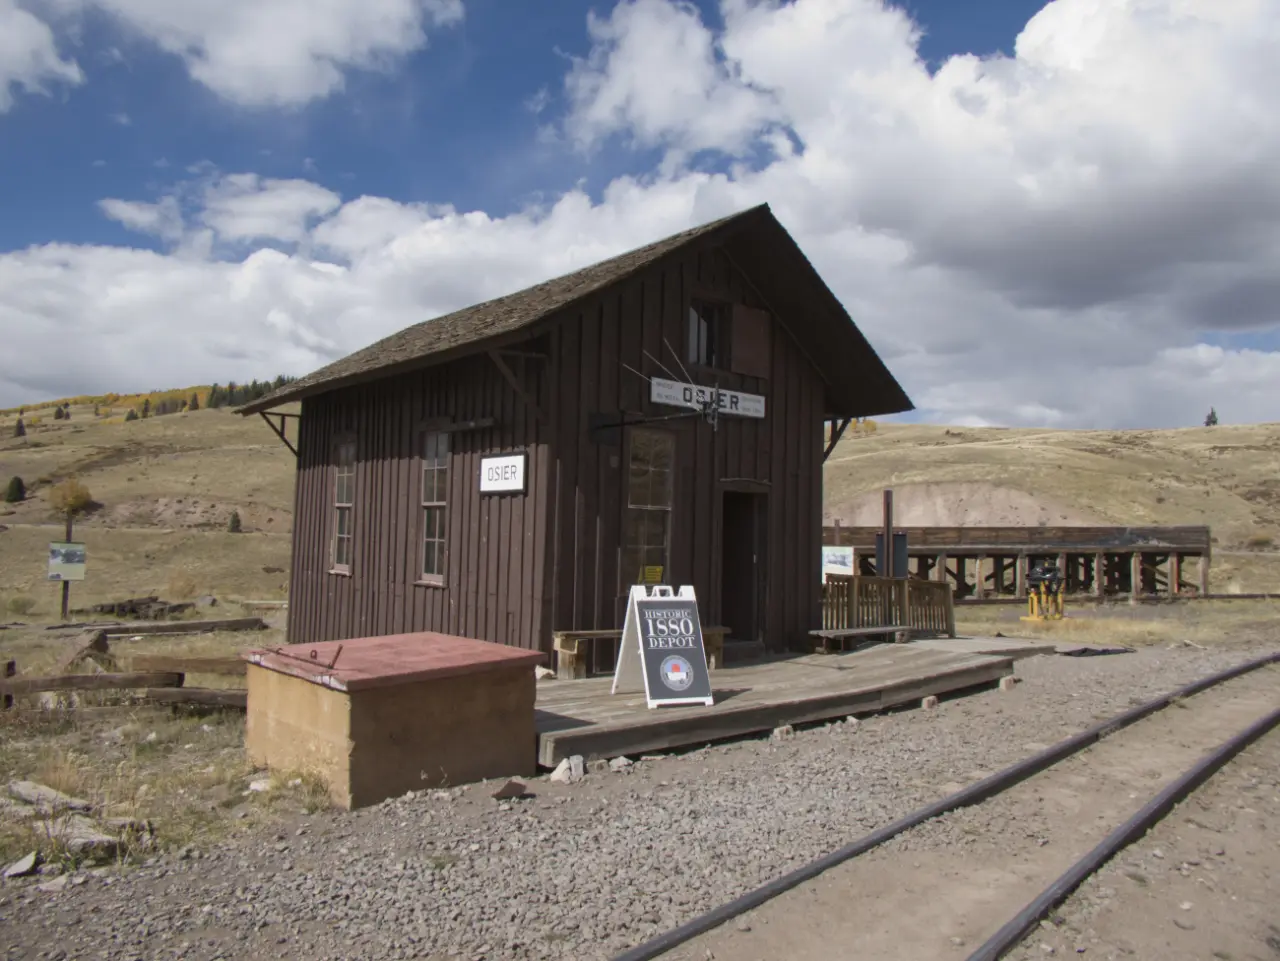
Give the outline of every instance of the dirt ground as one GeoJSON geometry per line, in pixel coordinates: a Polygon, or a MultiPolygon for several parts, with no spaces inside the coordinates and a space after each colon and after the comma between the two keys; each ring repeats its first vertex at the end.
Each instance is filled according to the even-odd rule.
{"type": "MultiPolygon", "coordinates": [[[[27,698],[28,711],[0,712],[0,784],[14,778],[32,778],[80,797],[105,798],[135,814],[153,819],[162,843],[179,845],[213,840],[240,829],[248,815],[266,814],[259,797],[244,794],[254,774],[243,755],[243,715],[236,713],[205,716],[175,714],[167,708],[135,704],[122,692],[76,695],[81,710],[41,711],[27,698]]],[[[1148,647],[1189,642],[1189,648],[1210,650],[1272,636],[1280,601],[1245,600],[1080,610],[1078,620],[1033,625],[1016,620],[1020,609],[986,607],[969,609],[958,623],[961,635],[1046,637],[1073,643],[1148,647]]],[[[110,653],[118,670],[130,670],[134,655],[211,657],[234,656],[247,649],[284,643],[283,612],[266,612],[270,630],[110,639],[110,653]]],[[[75,643],[79,633],[46,630],[43,623],[31,627],[0,630],[0,661],[13,659],[23,675],[48,674],[75,643]]],[[[190,674],[184,682],[188,687],[241,687],[244,681],[234,676],[190,674]]],[[[0,860],[19,851],[31,838],[0,834],[0,860]]],[[[265,614],[262,610],[226,603],[210,612],[223,617],[265,614]]]]}
{"type": "MultiPolygon", "coordinates": [[[[244,714],[238,711],[191,711],[141,703],[128,691],[47,694],[44,708],[35,697],[21,698],[16,710],[0,711],[0,783],[29,779],[88,801],[111,816],[150,820],[156,831],[155,843],[164,848],[210,842],[271,819],[272,809],[284,804],[316,807],[328,802],[313,778],[268,797],[247,791],[255,772],[244,754],[244,714]]],[[[277,627],[256,631],[110,638],[106,667],[129,672],[136,656],[228,657],[253,648],[283,643],[283,629],[277,627]]],[[[0,631],[0,661],[13,659],[25,675],[53,674],[58,660],[80,645],[78,632],[52,632],[40,628],[0,631]]],[[[31,850],[48,848],[48,839],[0,818],[0,862],[5,863],[31,850]]],[[[183,679],[186,687],[243,688],[243,677],[190,673],[183,679]]],[[[247,613],[238,607],[223,611],[223,616],[240,616],[247,613]]],[[[83,663],[74,669],[79,673],[91,669],[83,663]]]]}
{"type": "Polygon", "coordinates": [[[1275,908],[1280,895],[1280,838],[1274,829],[1280,821],[1280,732],[1274,732],[1243,752],[1149,832],[1095,875],[1054,912],[1052,923],[1030,936],[1010,957],[1018,961],[1045,957],[1044,944],[1063,954],[1065,944],[1075,941],[1087,947],[1090,958],[1214,959],[1218,961],[1269,961],[1280,956],[1280,917],[1275,908]]]}
{"type": "MultiPolygon", "coordinates": [[[[1198,695],[1118,733],[979,807],[958,811],[913,830],[662,956],[669,961],[713,958],[740,961],[837,961],[867,958],[930,961],[964,957],[994,933],[1029,900],[1203,754],[1280,705],[1280,668],[1271,666],[1198,695]]],[[[1108,905],[1111,930],[1079,925],[1069,910],[1032,942],[1030,957],[1076,953],[1115,958],[1121,945],[1147,947],[1123,954],[1176,961],[1210,956],[1200,948],[1265,939],[1267,918],[1256,909],[1275,895],[1276,841],[1266,829],[1266,815],[1253,808],[1249,816],[1232,818],[1232,855],[1220,854],[1240,900],[1217,897],[1219,911],[1197,913],[1206,935],[1191,942],[1178,938],[1172,920],[1189,921],[1191,916],[1177,906],[1196,884],[1183,877],[1164,901],[1142,879],[1143,896],[1126,898],[1147,906],[1141,921],[1122,904],[1108,905]],[[1110,937],[1111,954],[1096,951],[1110,937]]],[[[1214,788],[1217,801],[1194,800],[1193,806],[1226,805],[1232,814],[1257,799],[1273,806],[1280,772],[1280,731],[1272,734],[1251,767],[1251,791],[1240,793],[1241,773],[1214,788]]],[[[1228,953],[1243,960],[1254,954],[1228,953]]]]}

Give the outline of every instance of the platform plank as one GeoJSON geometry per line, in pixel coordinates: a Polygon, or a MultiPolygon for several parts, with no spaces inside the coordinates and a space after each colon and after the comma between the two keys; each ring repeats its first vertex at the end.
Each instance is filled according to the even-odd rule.
{"type": "Polygon", "coordinates": [[[712,707],[688,706],[647,709],[643,693],[610,695],[611,678],[551,681],[539,685],[537,700],[538,761],[548,767],[571,755],[611,757],[687,746],[769,730],[781,724],[804,723],[887,709],[913,700],[988,683],[1013,673],[1013,658],[927,649],[910,644],[885,646],[848,654],[799,656],[724,668],[711,675],[716,702],[712,707]]]}
{"type": "Polygon", "coordinates": [[[913,647],[957,653],[1003,656],[1019,659],[1032,656],[1056,653],[1058,645],[1051,641],[1023,638],[967,637],[957,638],[935,638],[914,640],[910,642],[913,647]]]}

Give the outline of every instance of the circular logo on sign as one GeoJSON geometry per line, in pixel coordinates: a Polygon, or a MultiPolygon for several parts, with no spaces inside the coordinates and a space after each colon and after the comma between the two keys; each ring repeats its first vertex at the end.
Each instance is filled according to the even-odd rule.
{"type": "Polygon", "coordinates": [[[677,655],[673,655],[666,658],[661,664],[660,671],[663,682],[671,689],[677,691],[683,691],[692,684],[692,669],[690,663],[682,657],[677,655]]]}

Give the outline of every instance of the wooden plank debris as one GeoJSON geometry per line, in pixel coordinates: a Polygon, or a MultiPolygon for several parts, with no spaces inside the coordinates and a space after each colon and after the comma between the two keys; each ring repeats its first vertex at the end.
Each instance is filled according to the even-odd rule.
{"type": "Polygon", "coordinates": [[[245,676],[247,672],[247,662],[239,657],[190,657],[159,655],[134,655],[129,658],[129,664],[132,670],[140,672],[173,672],[185,674],[206,674],[230,676],[245,676]]]}
{"type": "Polygon", "coordinates": [[[182,687],[184,678],[181,673],[160,672],[156,673],[124,673],[76,674],[42,677],[18,677],[0,680],[0,693],[19,695],[61,690],[99,691],[104,690],[124,690],[136,688],[182,687]]]}
{"type": "Polygon", "coordinates": [[[119,638],[137,635],[176,634],[265,630],[267,626],[262,617],[252,616],[248,617],[151,623],[134,623],[114,624],[104,628],[105,633],[111,638],[119,638]]]}

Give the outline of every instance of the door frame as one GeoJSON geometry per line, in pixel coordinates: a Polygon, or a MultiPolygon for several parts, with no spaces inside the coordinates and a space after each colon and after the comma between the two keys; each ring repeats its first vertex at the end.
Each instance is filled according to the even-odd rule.
{"type": "Polygon", "coordinates": [[[754,570],[755,580],[753,595],[755,603],[755,636],[748,640],[764,642],[768,627],[769,595],[770,580],[768,576],[769,544],[768,532],[769,526],[771,486],[769,482],[748,478],[724,478],[717,484],[719,508],[716,513],[714,557],[721,622],[725,620],[723,588],[724,575],[723,571],[725,495],[730,493],[752,495],[756,506],[753,527],[753,546],[757,559],[754,570]]]}

